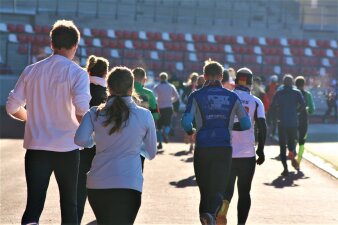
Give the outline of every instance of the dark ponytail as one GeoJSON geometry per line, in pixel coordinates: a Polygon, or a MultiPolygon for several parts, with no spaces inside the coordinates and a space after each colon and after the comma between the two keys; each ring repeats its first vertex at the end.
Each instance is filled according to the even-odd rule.
{"type": "Polygon", "coordinates": [[[109,72],[107,82],[110,95],[107,102],[99,107],[97,111],[97,116],[102,115],[100,112],[104,113],[103,115],[108,118],[103,122],[103,126],[105,127],[111,124],[114,126],[110,129],[109,134],[110,135],[121,130],[129,118],[130,110],[128,106],[125,102],[122,97],[127,96],[133,88],[134,81],[134,77],[130,69],[126,67],[115,67],[109,72]],[[114,98],[112,105],[109,100],[109,99],[114,98]]]}
{"type": "Polygon", "coordinates": [[[106,75],[108,70],[109,65],[109,61],[106,59],[102,57],[97,57],[94,55],[90,55],[87,60],[86,67],[87,72],[92,76],[102,77],[106,75]]]}

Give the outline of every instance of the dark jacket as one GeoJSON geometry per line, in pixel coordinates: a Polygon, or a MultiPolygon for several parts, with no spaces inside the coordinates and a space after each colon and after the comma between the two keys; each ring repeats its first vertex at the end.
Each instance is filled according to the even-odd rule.
{"type": "Polygon", "coordinates": [[[90,91],[92,98],[90,101],[90,107],[96,106],[100,105],[100,104],[105,102],[107,98],[106,87],[105,87],[91,83],[90,84],[90,91]]]}
{"type": "Polygon", "coordinates": [[[269,110],[269,114],[273,114],[277,116],[277,119],[279,123],[279,126],[284,127],[297,127],[299,122],[298,119],[298,113],[305,109],[305,102],[302,93],[298,90],[292,87],[287,86],[283,86],[278,90],[274,96],[269,110]]]}

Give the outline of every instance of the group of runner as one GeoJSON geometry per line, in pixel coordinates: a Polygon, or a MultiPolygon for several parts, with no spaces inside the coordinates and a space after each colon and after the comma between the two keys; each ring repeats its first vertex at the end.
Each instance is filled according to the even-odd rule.
{"type": "Polygon", "coordinates": [[[233,195],[236,178],[239,196],[237,207],[238,224],[246,224],[251,204],[250,191],[256,164],[261,165],[265,162],[264,147],[267,134],[266,112],[271,121],[277,121],[281,158],[284,169],[282,175],[287,177],[286,144],[292,164],[298,170],[304,148],[307,126],[307,115],[315,110],[310,93],[304,90],[305,77],[297,77],[295,81],[298,91],[293,85],[293,78],[290,74],[283,77],[283,85],[277,88],[274,76],[269,91],[272,97],[270,103],[267,97],[254,96],[251,92],[254,87],[261,94],[259,82],[249,68],[241,68],[236,71],[232,68],[225,68],[217,61],[207,60],[203,68],[203,75],[191,74],[181,98],[175,86],[168,82],[168,74],[164,72],[159,74],[159,84],[155,86],[153,91],[144,87],[147,77],[145,69],[139,67],[132,70],[124,66],[115,67],[110,70],[108,60],[102,57],[90,56],[84,69],[72,61],[80,41],[80,33],[72,21],[60,20],[55,23],[50,33],[53,54],[47,58],[26,67],[8,98],[6,106],[7,112],[16,119],[26,122],[24,140],[27,189],[27,205],[21,221],[22,224],[38,224],[44,205],[50,177],[54,173],[59,187],[62,224],[81,224],[87,195],[91,207],[99,224],[133,224],[140,208],[143,179],[144,160],[154,158],[158,149],[163,148],[162,142],[167,143],[172,130],[172,116],[178,113],[181,99],[187,105],[181,119],[181,125],[186,133],[190,151],[194,151],[194,170],[201,197],[199,211],[201,224],[226,224],[227,211],[233,195]],[[297,160],[296,141],[299,129],[299,149],[297,160]],[[270,105],[268,111],[264,108],[268,101],[270,105]]]}

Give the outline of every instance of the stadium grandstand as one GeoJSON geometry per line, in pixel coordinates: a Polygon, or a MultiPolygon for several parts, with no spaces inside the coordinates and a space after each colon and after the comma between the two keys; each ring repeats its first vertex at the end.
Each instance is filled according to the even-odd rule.
{"type": "Polygon", "coordinates": [[[78,61],[83,66],[88,56],[92,54],[105,57],[110,60],[111,65],[125,65],[131,67],[144,66],[151,77],[164,70],[185,80],[192,71],[201,73],[203,62],[209,58],[219,61],[227,67],[238,68],[244,66],[250,67],[256,75],[269,76],[273,74],[282,75],[286,73],[316,77],[335,77],[338,73],[338,2],[334,0],[168,0],[29,0],[22,1],[9,0],[1,0],[0,14],[1,18],[0,27],[0,72],[2,79],[2,94],[7,94],[20,73],[26,65],[48,56],[51,52],[49,45],[49,30],[56,19],[72,19],[81,29],[81,39],[77,54],[78,61]],[[12,80],[9,76],[14,78],[12,83],[5,85],[4,81],[12,80]]]}

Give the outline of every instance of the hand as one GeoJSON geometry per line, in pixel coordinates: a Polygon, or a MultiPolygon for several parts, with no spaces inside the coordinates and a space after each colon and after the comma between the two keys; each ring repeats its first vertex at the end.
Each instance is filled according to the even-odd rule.
{"type": "Polygon", "coordinates": [[[263,155],[264,156],[259,156],[257,160],[256,161],[257,166],[258,165],[262,165],[263,164],[265,160],[265,156],[263,155]]]}

